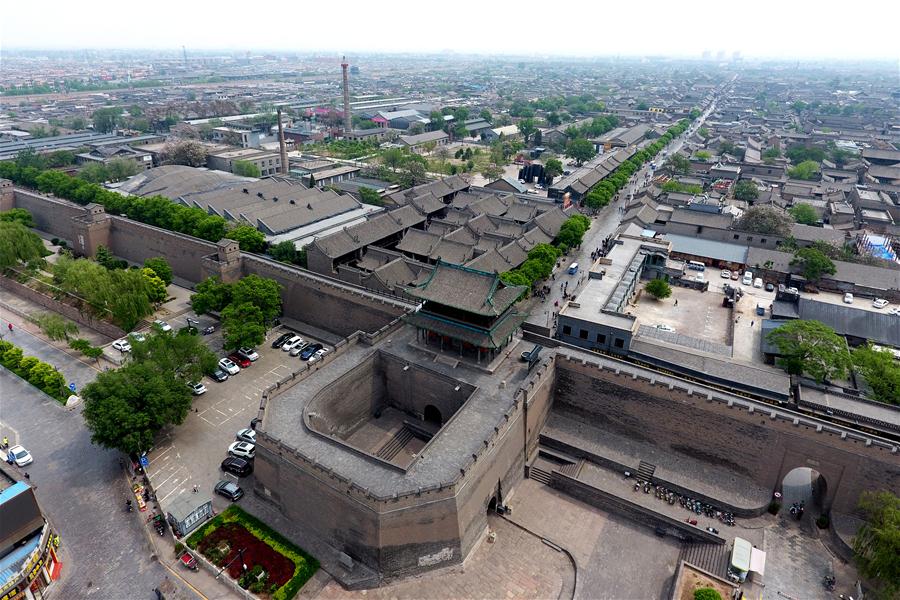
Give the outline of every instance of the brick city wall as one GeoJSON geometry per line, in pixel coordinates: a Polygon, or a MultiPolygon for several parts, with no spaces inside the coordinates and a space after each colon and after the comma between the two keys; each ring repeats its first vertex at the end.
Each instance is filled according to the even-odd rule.
{"type": "Polygon", "coordinates": [[[53,236],[64,239],[74,244],[72,225],[72,219],[84,215],[84,207],[64,200],[47,197],[35,192],[31,192],[20,189],[14,189],[15,208],[22,208],[28,210],[32,215],[36,228],[53,236]]]}
{"type": "Polygon", "coordinates": [[[110,249],[113,254],[133,263],[142,264],[148,258],[162,256],[169,263],[177,277],[195,283],[201,281],[201,259],[205,256],[216,252],[216,244],[201,239],[163,229],[121,217],[111,216],[110,249]]]}
{"type": "Polygon", "coordinates": [[[704,395],[656,383],[651,372],[640,378],[567,358],[557,360],[556,400],[561,407],[589,418],[594,425],[691,458],[731,469],[752,479],[765,488],[780,489],[782,478],[793,468],[806,466],[819,471],[826,480],[827,488],[824,506],[842,512],[853,512],[861,491],[868,489],[900,489],[900,454],[896,446],[808,418],[799,418],[764,405],[747,402],[724,401],[718,394],[704,395]]]}
{"type": "Polygon", "coordinates": [[[374,352],[357,365],[334,381],[324,386],[310,402],[306,411],[310,426],[320,433],[346,439],[360,426],[370,419],[376,409],[384,404],[385,394],[384,376],[379,372],[377,357],[374,352]]]}
{"type": "Polygon", "coordinates": [[[442,422],[447,422],[474,392],[476,388],[464,382],[418,365],[410,363],[406,360],[387,353],[378,352],[379,369],[385,379],[387,404],[392,405],[399,409],[423,418],[425,409],[429,405],[433,405],[441,412],[442,422]]]}

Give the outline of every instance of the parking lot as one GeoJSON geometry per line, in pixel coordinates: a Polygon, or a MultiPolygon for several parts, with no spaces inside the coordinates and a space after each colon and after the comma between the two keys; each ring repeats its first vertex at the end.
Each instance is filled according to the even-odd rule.
{"type": "Polygon", "coordinates": [[[671,297],[659,301],[644,292],[636,306],[630,308],[641,324],[653,327],[660,325],[671,328],[677,333],[696,338],[726,345],[730,343],[730,312],[722,306],[723,295],[712,291],[704,292],[688,288],[673,286],[671,297]]]}
{"type": "MultiPolygon", "coordinates": [[[[202,382],[209,391],[195,397],[191,411],[183,424],[162,433],[157,445],[148,454],[149,464],[146,470],[160,502],[164,509],[180,494],[192,494],[195,486],[201,496],[213,496],[214,484],[223,479],[238,481],[235,476],[223,473],[219,467],[238,430],[249,427],[251,419],[256,416],[261,395],[265,388],[300,368],[302,360],[278,348],[271,348],[271,341],[288,331],[280,327],[269,332],[265,343],[256,349],[260,358],[222,383],[205,376],[202,382]]],[[[174,330],[186,324],[185,317],[200,320],[200,329],[215,321],[209,318],[190,314],[168,319],[174,330]]],[[[224,356],[221,333],[216,322],[216,332],[203,338],[218,356],[224,356]]],[[[228,502],[225,498],[215,497],[214,506],[217,511],[224,509],[228,502]]]]}

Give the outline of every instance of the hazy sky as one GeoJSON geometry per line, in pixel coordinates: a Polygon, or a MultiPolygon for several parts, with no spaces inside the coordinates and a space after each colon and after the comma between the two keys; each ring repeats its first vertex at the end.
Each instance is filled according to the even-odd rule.
{"type": "Polygon", "coordinates": [[[490,54],[621,55],[665,54],[679,56],[699,56],[702,51],[739,51],[745,56],[778,56],[788,58],[863,58],[896,59],[900,56],[900,3],[895,0],[857,0],[852,2],[829,0],[757,0],[753,2],[682,0],[638,0],[634,1],[570,0],[562,3],[549,0],[454,0],[450,2],[397,0],[269,1],[226,0],[203,2],[184,0],[150,0],[143,2],[120,0],[7,0],[1,14],[3,48],[169,48],[246,50],[431,52],[450,50],[490,54]]]}

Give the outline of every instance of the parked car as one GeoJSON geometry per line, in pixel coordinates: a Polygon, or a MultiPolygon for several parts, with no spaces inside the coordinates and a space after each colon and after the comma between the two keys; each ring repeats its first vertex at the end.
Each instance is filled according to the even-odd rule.
{"type": "Polygon", "coordinates": [[[251,444],[255,444],[256,440],[256,431],[249,428],[239,430],[236,434],[236,440],[246,442],[251,444]]]}
{"type": "Polygon", "coordinates": [[[843,302],[847,304],[852,304],[853,302],[853,294],[848,292],[844,294],[843,298],[843,302]]]}
{"type": "Polygon", "coordinates": [[[244,494],[243,490],[236,484],[230,481],[221,480],[215,486],[215,492],[225,497],[234,502],[240,499],[244,494]]]}
{"type": "Polygon", "coordinates": [[[754,279],[753,283],[753,287],[755,288],[759,288],[759,289],[763,288],[763,280],[758,277],[754,279]]]}
{"type": "Polygon", "coordinates": [[[118,350],[123,353],[130,352],[132,348],[129,342],[125,339],[121,339],[113,342],[112,347],[118,350]]]}
{"type": "Polygon", "coordinates": [[[25,467],[33,462],[33,458],[27,450],[22,445],[16,445],[8,450],[8,454],[11,455],[16,465],[20,467],[25,467]]]}
{"type": "Polygon", "coordinates": [[[722,279],[730,279],[732,275],[730,270],[722,270],[720,275],[722,279]]]}
{"type": "Polygon", "coordinates": [[[218,363],[220,368],[225,371],[229,375],[237,375],[240,371],[240,367],[236,364],[229,358],[221,358],[218,363]]]}
{"type": "Polygon", "coordinates": [[[753,281],[753,273],[750,271],[745,271],[742,280],[742,284],[747,286],[752,285],[753,281]]]}
{"type": "Polygon", "coordinates": [[[227,380],[229,376],[225,370],[221,368],[216,368],[210,375],[211,378],[218,382],[223,382],[227,380]]]}
{"type": "Polygon", "coordinates": [[[166,321],[159,319],[156,320],[152,323],[157,326],[164,332],[171,332],[172,328],[166,321]]]}
{"type": "Polygon", "coordinates": [[[322,344],[315,343],[317,344],[311,344],[304,349],[300,354],[300,358],[305,361],[310,359],[316,352],[323,349],[322,344]]]}
{"type": "Polygon", "coordinates": [[[259,355],[254,349],[250,348],[242,347],[237,352],[238,355],[243,357],[253,362],[259,359],[259,355]]]}
{"type": "Polygon", "coordinates": [[[656,328],[661,331],[671,332],[675,332],[674,328],[666,324],[657,324],[656,328]]]}
{"type": "Polygon", "coordinates": [[[893,307],[888,310],[888,314],[900,316],[900,307],[893,307]]]}
{"type": "Polygon", "coordinates": [[[873,302],[873,307],[876,308],[880,309],[885,307],[888,306],[889,302],[885,299],[879,298],[875,298],[873,302]]]}
{"type": "Polygon", "coordinates": [[[146,336],[144,333],[140,332],[131,332],[133,333],[129,333],[129,336],[133,341],[138,342],[143,342],[146,340],[146,336]]]}
{"type": "Polygon", "coordinates": [[[312,363],[322,359],[330,350],[323,348],[314,353],[310,358],[308,362],[312,363]]]}
{"type": "Polygon", "coordinates": [[[243,369],[249,368],[251,365],[251,361],[235,352],[236,353],[229,354],[228,357],[229,359],[238,365],[243,369]]]}
{"type": "Polygon", "coordinates": [[[287,340],[291,338],[293,334],[289,333],[284,333],[278,337],[272,342],[271,347],[274,348],[278,348],[282,346],[287,340]]]}
{"type": "Polygon", "coordinates": [[[189,382],[187,384],[191,391],[193,395],[198,396],[203,394],[207,392],[207,388],[200,382],[189,382]]]}
{"type": "Polygon", "coordinates": [[[249,475],[253,470],[253,464],[246,459],[229,456],[222,461],[220,468],[224,471],[235,475],[241,477],[249,475]]]}
{"type": "Polygon", "coordinates": [[[771,292],[775,290],[775,285],[772,283],[770,282],[765,284],[765,289],[767,292],[771,292]]]}
{"type": "Polygon", "coordinates": [[[283,351],[289,351],[297,344],[303,341],[302,337],[296,335],[292,335],[281,347],[283,351]]]}
{"type": "Polygon", "coordinates": [[[740,279],[740,275],[739,271],[734,271],[732,272],[731,273],[731,280],[736,281],[740,279]]]}
{"type": "Polygon", "coordinates": [[[231,444],[228,449],[228,453],[233,456],[235,456],[250,459],[254,458],[255,454],[255,445],[247,442],[239,441],[231,444]]]}
{"type": "Polygon", "coordinates": [[[292,348],[289,353],[290,356],[297,356],[311,344],[302,340],[292,348]]]}

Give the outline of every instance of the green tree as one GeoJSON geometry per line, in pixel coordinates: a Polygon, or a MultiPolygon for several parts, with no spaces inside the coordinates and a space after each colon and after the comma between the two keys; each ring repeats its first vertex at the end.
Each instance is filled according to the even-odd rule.
{"type": "Polygon", "coordinates": [[[829,327],[817,321],[800,319],[787,322],[767,334],[767,341],[778,348],[780,357],[776,363],[789,373],[797,375],[805,373],[821,383],[832,378],[840,379],[846,375],[851,364],[851,358],[847,347],[846,340],[829,327]]]}
{"type": "Polygon", "coordinates": [[[162,257],[152,257],[145,260],[143,266],[150,269],[167,285],[171,284],[173,280],[173,270],[166,260],[162,257]]]}
{"type": "Polygon", "coordinates": [[[384,201],[378,191],[374,189],[365,187],[359,187],[360,200],[362,203],[377,206],[384,206],[384,201]]]}
{"type": "Polygon", "coordinates": [[[221,282],[218,278],[213,277],[209,277],[195,286],[195,293],[191,295],[190,300],[192,310],[199,315],[211,312],[221,312],[231,301],[232,286],[221,282]]]}
{"type": "Polygon", "coordinates": [[[791,216],[777,209],[767,206],[752,206],[734,223],[734,229],[753,233],[782,236],[786,238],[791,235],[793,220],[791,216]]]}
{"type": "Polygon", "coordinates": [[[818,281],[823,275],[828,274],[832,275],[836,273],[836,268],[833,262],[821,251],[811,247],[799,249],[795,254],[790,264],[800,266],[803,277],[809,282],[814,283],[818,281]]]}
{"type": "Polygon", "coordinates": [[[207,150],[201,143],[193,140],[184,140],[173,144],[167,144],[164,149],[163,154],[163,160],[164,164],[182,165],[194,167],[199,167],[206,164],[207,150]]]}
{"type": "Polygon", "coordinates": [[[0,221],[0,271],[31,261],[40,259],[49,254],[39,236],[17,221],[0,221]]]}
{"type": "Polygon", "coordinates": [[[75,164],[76,160],[74,152],[63,150],[52,152],[46,155],[46,161],[47,167],[53,168],[67,166],[75,164]]]}
{"type": "Polygon", "coordinates": [[[664,279],[653,279],[645,283],[644,290],[658,300],[668,298],[672,293],[671,287],[664,279]]]}
{"type": "Polygon", "coordinates": [[[710,152],[703,150],[695,152],[694,156],[697,160],[703,162],[707,162],[712,156],[710,152]]]}
{"type": "Polygon", "coordinates": [[[649,107],[647,103],[643,101],[640,101],[635,107],[636,110],[643,111],[649,110],[649,107]]]}
{"type": "Polygon", "coordinates": [[[734,187],[734,197],[739,200],[746,201],[752,201],[758,198],[759,194],[759,191],[756,185],[752,181],[741,180],[736,183],[734,187]]]}
{"type": "Polygon", "coordinates": [[[854,557],[862,575],[877,581],[876,598],[886,600],[900,595],[900,542],[900,497],[888,491],[871,492],[867,491],[862,494],[859,503],[859,508],[865,515],[865,519],[853,540],[854,557]]]}
{"type": "Polygon", "coordinates": [[[552,127],[556,127],[561,124],[562,120],[559,114],[555,112],[549,112],[546,117],[547,123],[552,127]]]}
{"type": "Polygon", "coordinates": [[[416,160],[406,160],[403,172],[401,176],[401,181],[404,187],[412,187],[424,183],[427,179],[425,167],[422,163],[416,160]]]}
{"type": "Polygon", "coordinates": [[[232,162],[232,173],[239,176],[258,178],[261,176],[261,172],[258,166],[250,161],[242,160],[237,160],[232,162]]]}
{"type": "Polygon", "coordinates": [[[504,169],[496,164],[490,163],[481,168],[481,173],[487,180],[492,181],[499,179],[504,174],[504,169]]]}
{"type": "Polygon", "coordinates": [[[530,138],[537,130],[534,119],[532,118],[526,118],[519,121],[517,125],[519,130],[523,137],[525,145],[527,146],[530,138]]]}
{"type": "Polygon", "coordinates": [[[222,318],[224,333],[224,347],[228,350],[234,350],[241,347],[255,347],[262,343],[265,339],[266,328],[264,324],[263,313],[259,308],[248,302],[231,304],[222,311],[222,318]]]}
{"type": "Polygon", "coordinates": [[[290,263],[294,263],[297,258],[297,251],[294,242],[289,240],[285,240],[269,247],[268,252],[271,257],[281,262],[290,263]]]}
{"type": "Polygon", "coordinates": [[[710,134],[708,129],[704,127],[701,127],[697,132],[702,138],[706,139],[710,137],[710,134]]]}
{"type": "Polygon", "coordinates": [[[486,121],[490,122],[492,120],[492,116],[491,113],[488,109],[484,109],[480,111],[479,116],[486,121]]]}
{"type": "Polygon", "coordinates": [[[14,208],[7,211],[0,212],[0,222],[17,222],[29,229],[35,227],[32,216],[26,209],[18,208],[14,208]]]}
{"type": "Polygon", "coordinates": [[[776,147],[772,147],[765,150],[762,154],[763,161],[767,164],[774,164],[775,160],[782,156],[781,151],[776,147]]]}
{"type": "Polygon", "coordinates": [[[694,600],[722,600],[720,593],[716,590],[712,588],[700,588],[695,590],[693,596],[694,600]]]}
{"type": "Polygon", "coordinates": [[[260,277],[252,273],[232,284],[231,297],[231,304],[241,305],[248,302],[260,310],[263,316],[263,323],[270,323],[281,314],[282,303],[281,294],[282,286],[274,280],[260,277]]]}
{"type": "Polygon", "coordinates": [[[796,166],[788,170],[788,176],[795,179],[810,180],[814,180],[818,178],[819,170],[819,163],[811,160],[807,160],[800,163],[796,166]]]}
{"type": "Polygon", "coordinates": [[[214,371],[218,358],[205,344],[201,337],[184,329],[174,335],[155,333],[146,337],[145,341],[132,343],[132,362],[146,364],[154,370],[167,377],[178,377],[185,381],[197,381],[205,374],[214,371]]]}
{"type": "Polygon", "coordinates": [[[691,171],[691,163],[689,159],[677,154],[673,154],[667,161],[665,165],[667,170],[674,175],[688,175],[691,171]]]}
{"type": "Polygon", "coordinates": [[[594,146],[591,142],[583,138],[577,138],[569,141],[566,146],[565,155],[569,158],[574,159],[579,166],[594,157],[596,153],[594,146]]]}
{"type": "Polygon", "coordinates": [[[808,225],[815,225],[819,219],[818,215],[814,208],[808,203],[799,202],[790,207],[788,211],[797,223],[808,225]]]}
{"type": "Polygon", "coordinates": [[[226,237],[238,242],[241,250],[248,252],[260,253],[265,249],[266,243],[265,235],[254,227],[249,225],[238,225],[227,231],[226,237]]]}
{"type": "Polygon", "coordinates": [[[563,173],[563,167],[562,163],[559,159],[555,158],[550,158],[545,161],[544,167],[544,171],[545,177],[551,178],[555,178],[563,173]]]}
{"type": "Polygon", "coordinates": [[[570,217],[564,222],[559,231],[555,240],[556,244],[561,250],[566,251],[570,248],[579,246],[583,239],[584,233],[589,229],[591,221],[583,215],[577,214],[570,217]]]}
{"type": "Polygon", "coordinates": [[[78,174],[79,178],[90,183],[100,184],[110,180],[111,176],[108,168],[103,163],[91,163],[81,169],[78,174]]]}
{"type": "Polygon", "coordinates": [[[29,320],[37,325],[43,332],[46,336],[52,340],[68,340],[70,336],[76,335],[79,331],[77,325],[56,313],[46,313],[35,314],[28,316],[29,320]]]}
{"type": "Polygon", "coordinates": [[[391,148],[384,151],[381,156],[381,160],[382,164],[389,168],[395,173],[398,168],[402,167],[406,159],[405,153],[399,148],[391,148]]]}
{"type": "Polygon", "coordinates": [[[148,293],[148,298],[151,303],[157,305],[166,301],[167,297],[166,283],[157,275],[153,269],[145,268],[141,269],[141,273],[146,280],[148,293]]]}
{"type": "Polygon", "coordinates": [[[872,392],[873,399],[884,403],[900,405],[900,365],[890,351],[877,349],[870,344],[855,349],[852,353],[852,360],[855,367],[862,375],[872,392]]]}
{"type": "Polygon", "coordinates": [[[119,124],[122,112],[122,109],[117,107],[100,108],[94,112],[92,116],[93,126],[94,130],[101,133],[109,133],[115,130],[119,124]]]}

